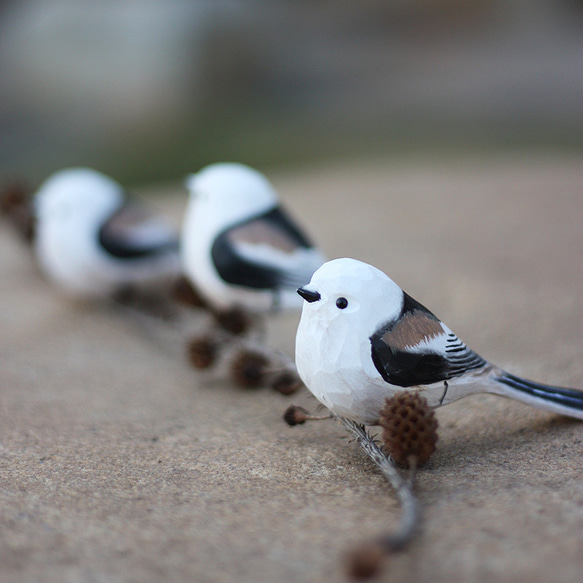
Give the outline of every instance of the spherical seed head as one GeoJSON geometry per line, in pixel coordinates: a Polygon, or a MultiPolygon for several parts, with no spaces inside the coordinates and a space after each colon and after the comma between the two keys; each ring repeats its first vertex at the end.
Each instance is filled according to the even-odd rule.
{"type": "Polygon", "coordinates": [[[196,369],[205,369],[211,367],[216,361],[219,352],[217,343],[211,336],[206,335],[192,339],[188,345],[188,356],[191,363],[196,369]]]}
{"type": "Polygon", "coordinates": [[[195,288],[192,285],[183,275],[176,282],[173,287],[172,294],[175,300],[183,304],[194,307],[201,308],[206,307],[206,303],[195,288]]]}
{"type": "Polygon", "coordinates": [[[365,580],[373,577],[380,571],[382,562],[386,558],[387,554],[386,550],[379,544],[375,543],[369,543],[357,548],[348,555],[347,566],[348,575],[354,580],[365,580]]]}
{"type": "Polygon", "coordinates": [[[380,414],[380,424],[382,428],[382,439],[385,449],[392,457],[397,464],[408,467],[410,458],[414,458],[417,464],[421,465],[427,461],[435,450],[438,438],[437,431],[438,423],[434,412],[429,406],[426,399],[418,393],[407,391],[401,391],[388,398],[380,414]]]}
{"type": "Polygon", "coordinates": [[[290,371],[284,371],[278,374],[271,380],[271,387],[278,392],[286,396],[294,394],[300,387],[302,383],[298,375],[290,371]]]}
{"type": "Polygon", "coordinates": [[[283,418],[289,426],[293,426],[305,423],[309,414],[309,412],[304,408],[300,406],[294,405],[290,405],[284,413],[283,418]]]}
{"type": "Polygon", "coordinates": [[[242,335],[249,331],[253,324],[253,320],[250,314],[240,307],[236,307],[229,309],[220,311],[215,314],[215,321],[219,327],[235,335],[242,335]]]}
{"type": "Polygon", "coordinates": [[[235,357],[231,364],[231,376],[236,384],[244,388],[257,388],[263,383],[265,376],[265,370],[269,362],[263,354],[249,350],[241,350],[235,357]]]}

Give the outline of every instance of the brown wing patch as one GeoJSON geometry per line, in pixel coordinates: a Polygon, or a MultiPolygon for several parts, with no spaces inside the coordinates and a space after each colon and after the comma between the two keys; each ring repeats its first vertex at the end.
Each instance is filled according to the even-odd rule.
{"type": "Polygon", "coordinates": [[[130,199],[121,206],[108,220],[102,227],[100,236],[105,240],[129,245],[146,245],[153,246],[171,244],[178,238],[170,227],[146,206],[138,204],[130,199]]]}
{"type": "Polygon", "coordinates": [[[418,310],[415,310],[410,312],[406,312],[395,325],[382,336],[382,340],[386,345],[396,349],[402,350],[413,347],[424,341],[428,341],[445,333],[440,322],[440,321],[431,315],[418,310]]]}
{"type": "Polygon", "coordinates": [[[286,253],[293,253],[297,248],[296,242],[283,231],[267,221],[260,218],[250,222],[236,227],[229,231],[228,236],[230,241],[234,244],[240,243],[257,244],[264,244],[286,253]]]}
{"type": "Polygon", "coordinates": [[[136,228],[138,228],[144,224],[153,220],[153,214],[145,207],[129,200],[116,211],[111,217],[108,222],[108,227],[114,231],[136,228]]]}

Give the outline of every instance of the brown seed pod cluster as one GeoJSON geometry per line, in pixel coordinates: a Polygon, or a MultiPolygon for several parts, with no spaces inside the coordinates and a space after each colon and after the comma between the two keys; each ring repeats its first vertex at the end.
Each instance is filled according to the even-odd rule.
{"type": "Polygon", "coordinates": [[[188,344],[187,351],[189,360],[194,367],[200,370],[209,368],[215,364],[219,354],[219,348],[215,339],[209,335],[204,335],[192,339],[188,344]]]}
{"type": "Polygon", "coordinates": [[[257,388],[264,383],[269,363],[268,359],[264,355],[257,351],[243,349],[236,355],[231,363],[230,370],[231,376],[234,382],[239,386],[245,388],[257,388]]]}
{"type": "Polygon", "coordinates": [[[181,276],[175,283],[172,290],[172,297],[177,301],[185,305],[197,308],[207,308],[206,303],[199,293],[185,277],[181,276]]]}
{"type": "MultiPolygon", "coordinates": [[[[291,360],[257,340],[257,331],[261,332],[259,318],[240,307],[219,310],[206,306],[212,317],[211,324],[205,333],[194,338],[188,343],[187,350],[189,360],[196,369],[207,369],[215,366],[223,353],[227,362],[231,379],[241,388],[256,388],[269,385],[274,390],[283,395],[292,395],[303,385],[291,360]]],[[[183,277],[176,285],[175,294],[188,298],[197,292],[183,277]]]]}
{"type": "Polygon", "coordinates": [[[233,311],[226,316],[225,327],[219,327],[216,322],[207,332],[193,338],[189,341],[186,350],[188,358],[193,367],[199,370],[208,369],[216,365],[224,352],[226,356],[230,376],[237,386],[244,388],[258,388],[262,386],[269,386],[274,390],[285,396],[293,394],[301,388],[302,382],[291,361],[287,363],[286,359],[259,342],[231,333],[225,334],[227,326],[242,332],[245,328],[239,325],[242,321],[238,316],[246,317],[246,313],[233,311]]]}
{"type": "Polygon", "coordinates": [[[215,323],[219,328],[237,336],[246,334],[255,324],[254,320],[250,314],[244,310],[238,307],[219,311],[214,314],[215,323]]]}
{"type": "Polygon", "coordinates": [[[435,451],[438,438],[437,432],[438,422],[433,411],[429,406],[426,399],[417,393],[409,391],[400,391],[387,399],[380,416],[380,424],[382,428],[382,439],[385,449],[392,457],[396,463],[408,468],[412,459],[417,466],[425,463],[435,451]]]}
{"type": "Polygon", "coordinates": [[[301,380],[297,374],[289,370],[285,370],[275,374],[270,383],[272,389],[285,396],[291,395],[298,391],[302,384],[301,380]]]}

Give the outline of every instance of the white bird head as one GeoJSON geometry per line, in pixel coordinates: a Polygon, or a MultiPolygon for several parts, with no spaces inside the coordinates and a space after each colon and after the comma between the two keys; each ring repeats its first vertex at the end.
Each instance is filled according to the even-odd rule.
{"type": "Polygon", "coordinates": [[[403,293],[400,287],[381,271],[366,263],[350,258],[343,258],[330,261],[321,266],[314,274],[309,284],[299,289],[298,293],[306,300],[302,312],[302,321],[311,321],[312,325],[326,328],[328,334],[346,336],[354,333],[362,335],[362,341],[368,341],[368,337],[375,331],[379,324],[398,317],[403,303],[403,293]]]}
{"type": "Polygon", "coordinates": [[[211,218],[220,217],[222,223],[226,226],[263,212],[276,205],[278,198],[275,191],[267,179],[259,172],[247,166],[236,163],[217,163],[206,167],[197,173],[187,177],[186,186],[190,193],[190,201],[196,208],[197,214],[211,218]]]}
{"type": "Polygon", "coordinates": [[[379,403],[383,403],[386,396],[386,384],[376,368],[371,357],[371,337],[380,325],[397,319],[402,309],[404,296],[402,290],[381,271],[365,263],[349,258],[342,258],[325,263],[314,274],[309,284],[297,291],[305,299],[296,338],[296,364],[301,378],[318,400],[337,414],[367,423],[374,423],[378,418],[379,403]]]}
{"type": "Polygon", "coordinates": [[[69,224],[78,228],[88,225],[98,224],[118,206],[123,196],[123,189],[117,182],[98,172],[87,168],[70,168],[58,172],[54,174],[42,184],[35,196],[35,212],[41,228],[45,223],[65,225],[69,224]]]}

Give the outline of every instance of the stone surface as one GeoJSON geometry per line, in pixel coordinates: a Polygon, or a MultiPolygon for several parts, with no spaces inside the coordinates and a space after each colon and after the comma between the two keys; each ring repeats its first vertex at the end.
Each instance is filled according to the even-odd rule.
{"type": "MultiPolygon", "coordinates": [[[[0,224],[0,579],[4,582],[152,582],[157,581],[278,582],[345,581],[343,555],[353,547],[398,525],[399,507],[387,483],[337,423],[322,422],[289,428],[281,418],[292,401],[313,411],[317,403],[305,393],[287,398],[268,389],[250,392],[232,387],[224,371],[201,374],[188,366],[183,326],[180,332],[107,304],[73,304],[41,278],[27,250],[4,223],[0,224]]],[[[583,272],[583,165],[580,157],[502,155],[480,159],[355,161],[270,176],[290,209],[301,219],[330,257],[351,256],[375,264],[438,315],[476,351],[514,373],[567,386],[583,387],[583,272]]],[[[410,547],[393,559],[381,580],[431,582],[571,582],[583,580],[583,424],[492,396],[473,396],[438,411],[440,437],[436,453],[418,475],[417,491],[423,510],[423,529],[410,547]]],[[[274,318],[267,327],[271,343],[292,355],[297,315],[274,318]]],[[[169,187],[156,202],[179,222],[186,193],[169,187]]],[[[205,318],[192,316],[193,331],[205,318]]]]}

